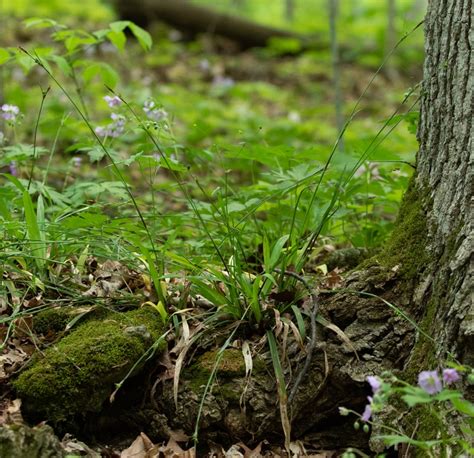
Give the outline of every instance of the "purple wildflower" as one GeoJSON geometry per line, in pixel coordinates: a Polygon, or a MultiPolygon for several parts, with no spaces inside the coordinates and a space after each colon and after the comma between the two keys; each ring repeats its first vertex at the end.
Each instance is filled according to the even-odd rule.
{"type": "Polygon", "coordinates": [[[17,167],[17,165],[16,161],[11,161],[9,165],[9,171],[12,176],[17,176],[19,175],[17,167]]]}
{"type": "Polygon", "coordinates": [[[158,122],[163,120],[167,118],[168,114],[165,110],[161,108],[157,108],[155,102],[151,100],[149,100],[145,102],[143,106],[143,110],[149,119],[154,120],[152,121],[158,122]]]}
{"type": "Polygon", "coordinates": [[[423,390],[429,394],[436,394],[442,390],[442,385],[437,371],[421,371],[418,377],[418,384],[423,390]]]}
{"type": "Polygon", "coordinates": [[[212,86],[225,89],[229,89],[235,85],[235,81],[232,78],[224,76],[219,75],[215,76],[212,82],[212,86]]]}
{"type": "Polygon", "coordinates": [[[374,394],[376,394],[381,387],[382,383],[380,379],[378,377],[374,376],[368,376],[367,379],[367,381],[370,385],[374,394]]]}
{"type": "Polygon", "coordinates": [[[80,167],[82,162],[82,158],[78,156],[72,158],[72,162],[74,167],[78,168],[80,167]]]}
{"type": "Polygon", "coordinates": [[[443,375],[442,373],[444,384],[449,385],[456,382],[460,380],[460,376],[456,369],[451,368],[447,368],[443,370],[443,375]]]}
{"type": "Polygon", "coordinates": [[[107,127],[101,126],[99,126],[94,129],[94,130],[96,134],[100,137],[105,137],[109,136],[109,130],[107,127]]]}
{"type": "Polygon", "coordinates": [[[103,137],[110,137],[115,138],[119,137],[125,132],[125,126],[126,118],[123,116],[115,113],[111,113],[111,118],[114,122],[109,124],[106,126],[100,126],[95,128],[95,132],[98,136],[103,137]]]}
{"type": "Polygon", "coordinates": [[[112,108],[119,106],[122,102],[122,100],[117,96],[107,96],[109,95],[103,97],[103,98],[111,109],[112,108]]]}
{"type": "Polygon", "coordinates": [[[116,127],[117,126],[123,127],[125,124],[125,122],[126,120],[124,116],[114,113],[113,112],[110,116],[113,121],[114,121],[116,127]]]}
{"type": "Polygon", "coordinates": [[[11,122],[15,122],[17,118],[20,113],[19,107],[15,106],[16,105],[3,104],[1,107],[1,117],[6,120],[11,122]]]}
{"type": "Polygon", "coordinates": [[[372,414],[372,397],[368,396],[369,404],[368,403],[365,407],[365,409],[361,417],[362,421],[367,422],[371,418],[372,414]]]}

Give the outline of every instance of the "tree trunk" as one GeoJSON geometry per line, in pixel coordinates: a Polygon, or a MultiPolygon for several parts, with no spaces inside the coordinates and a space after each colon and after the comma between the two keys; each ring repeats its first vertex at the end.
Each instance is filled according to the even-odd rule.
{"type": "Polygon", "coordinates": [[[421,118],[418,134],[420,147],[417,159],[416,185],[423,197],[423,205],[426,210],[427,232],[427,252],[430,260],[419,281],[417,295],[425,315],[430,321],[429,331],[437,343],[436,356],[445,356],[448,351],[467,364],[474,365],[474,311],[472,302],[473,252],[474,241],[472,227],[473,215],[472,206],[474,178],[473,157],[474,77],[472,50],[474,34],[472,24],[473,7],[472,0],[430,0],[425,25],[426,40],[423,89],[421,101],[421,118]]]}

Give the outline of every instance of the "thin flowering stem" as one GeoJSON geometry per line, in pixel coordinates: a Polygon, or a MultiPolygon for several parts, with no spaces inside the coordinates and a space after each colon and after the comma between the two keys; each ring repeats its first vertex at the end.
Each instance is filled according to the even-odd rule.
{"type": "Polygon", "coordinates": [[[51,88],[48,86],[47,90],[42,90],[42,97],[35,124],[33,138],[33,155],[27,188],[29,192],[32,181],[34,170],[36,163],[37,158],[36,154],[37,144],[37,138],[39,123],[42,113],[45,101],[46,98],[51,88]]]}
{"type": "Polygon", "coordinates": [[[83,114],[85,119],[89,119],[89,116],[86,103],[85,103],[83,95],[83,92],[78,80],[74,65],[70,65],[71,71],[71,76],[75,86],[78,97],[82,106],[83,114]]]}
{"type": "Polygon", "coordinates": [[[42,181],[43,186],[45,185],[54,154],[56,150],[57,142],[58,142],[60,133],[66,121],[69,116],[69,114],[65,114],[67,115],[63,115],[58,128],[56,132],[55,137],[53,141],[50,153],[48,160],[43,178],[43,183],[42,181]]]}
{"type": "MultiPolygon", "coordinates": [[[[178,185],[180,189],[183,193],[197,217],[212,244],[224,267],[231,276],[232,269],[230,269],[214,239],[197,208],[193,200],[189,194],[184,184],[180,179],[176,172],[173,169],[167,157],[164,153],[160,145],[153,134],[133,108],[124,98],[118,95],[127,108],[131,113],[153,144],[178,185]]],[[[115,96],[116,94],[111,88],[108,88],[115,96]]]]}
{"type": "Polygon", "coordinates": [[[112,156],[98,135],[97,135],[88,119],[87,115],[83,112],[79,106],[65,89],[63,86],[42,62],[39,56],[30,54],[25,48],[19,46],[19,49],[27,55],[37,64],[43,69],[64,94],[85,123],[107,157],[111,162],[113,169],[126,189],[126,191],[130,198],[150,242],[153,252],[156,254],[155,245],[147,224],[135,198],[132,193],[128,184],[112,156]]]}

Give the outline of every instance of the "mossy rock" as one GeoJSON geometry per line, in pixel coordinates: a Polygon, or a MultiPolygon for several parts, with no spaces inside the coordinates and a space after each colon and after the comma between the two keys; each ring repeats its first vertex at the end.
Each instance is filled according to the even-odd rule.
{"type": "MultiPolygon", "coordinates": [[[[92,319],[79,326],[71,333],[45,351],[43,357],[35,360],[32,365],[24,371],[14,383],[18,396],[22,399],[25,411],[33,416],[35,420],[46,419],[54,423],[66,420],[78,414],[90,412],[99,412],[103,403],[113,391],[116,384],[122,381],[133,368],[133,376],[143,367],[143,362],[137,363],[151,345],[163,334],[163,328],[159,315],[152,307],[144,307],[134,311],[123,313],[114,312],[100,319],[92,319]]],[[[161,350],[165,344],[164,341],[157,351],[161,350]]]]}
{"type": "MultiPolygon", "coordinates": [[[[33,316],[33,329],[36,334],[41,334],[46,335],[50,333],[55,334],[65,331],[67,326],[76,318],[81,315],[85,315],[82,321],[85,321],[85,318],[89,319],[92,317],[92,313],[85,313],[86,311],[93,309],[89,306],[88,308],[72,306],[62,306],[60,307],[54,307],[44,310],[33,316]]],[[[94,317],[97,317],[99,314],[97,310],[94,310],[94,317]]],[[[103,312],[101,316],[106,315],[103,312]]]]}
{"type": "Polygon", "coordinates": [[[23,458],[27,457],[36,458],[58,458],[65,457],[67,454],[61,446],[59,439],[55,436],[52,428],[47,425],[42,425],[37,427],[31,428],[25,425],[9,425],[0,428],[0,456],[3,458],[23,458]]]}

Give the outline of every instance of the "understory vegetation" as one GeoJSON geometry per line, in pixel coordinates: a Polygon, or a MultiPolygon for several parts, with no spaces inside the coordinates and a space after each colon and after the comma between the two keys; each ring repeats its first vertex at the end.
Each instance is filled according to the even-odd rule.
{"type": "MultiPolygon", "coordinates": [[[[318,292],[340,289],[343,275],[368,258],[377,255],[386,244],[414,168],[423,43],[420,12],[409,1],[400,2],[396,49],[386,49],[386,12],[376,0],[358,2],[358,7],[341,7],[339,19],[341,49],[340,88],[335,88],[330,50],[297,51],[294,40],[275,40],[268,47],[237,53],[229,42],[201,35],[191,40],[157,23],[149,32],[130,21],[118,20],[107,2],[32,2],[25,0],[4,6],[1,64],[0,201],[0,301],[3,351],[0,378],[8,393],[20,394],[27,414],[36,421],[49,420],[54,426],[88,412],[96,413],[160,354],[161,380],[173,379],[172,400],[177,403],[181,374],[187,368],[200,399],[193,432],[180,441],[197,446],[207,393],[227,390],[223,397],[236,397],[226,385],[213,389],[218,374],[240,377],[242,382],[269,369],[275,382],[284,448],[297,447],[291,440],[291,406],[299,385],[297,373],[288,384],[292,366],[285,353],[292,345],[301,349],[300,370],[315,350],[316,326],[324,327],[350,345],[342,330],[318,314],[318,292]],[[335,112],[336,91],[342,98],[343,124],[338,127],[335,112]],[[58,407],[53,400],[64,395],[68,389],[80,402],[65,397],[58,407]],[[74,372],[78,365],[83,368],[80,378],[74,372]]],[[[471,417],[473,407],[448,386],[470,371],[452,362],[441,375],[431,373],[431,382],[416,388],[387,373],[371,383],[376,400],[355,425],[370,425],[370,418],[392,396],[404,397],[410,407],[432,403],[471,417]]],[[[468,454],[469,444],[444,432],[431,443],[416,441],[392,427],[390,435],[385,431],[387,448],[405,442],[435,455],[437,447],[460,447],[468,454]]],[[[296,9],[291,27],[300,32],[328,37],[327,17],[316,15],[323,2],[314,1],[314,10],[296,9]]],[[[289,26],[276,6],[263,9],[254,1],[238,11],[238,2],[222,2],[225,10],[281,27],[289,26]]],[[[395,267],[404,238],[392,239],[391,257],[395,267]]],[[[422,258],[403,266],[407,274],[422,258]]],[[[355,448],[344,456],[367,456],[355,448]]],[[[419,230],[425,221],[412,221],[419,230]]]]}

